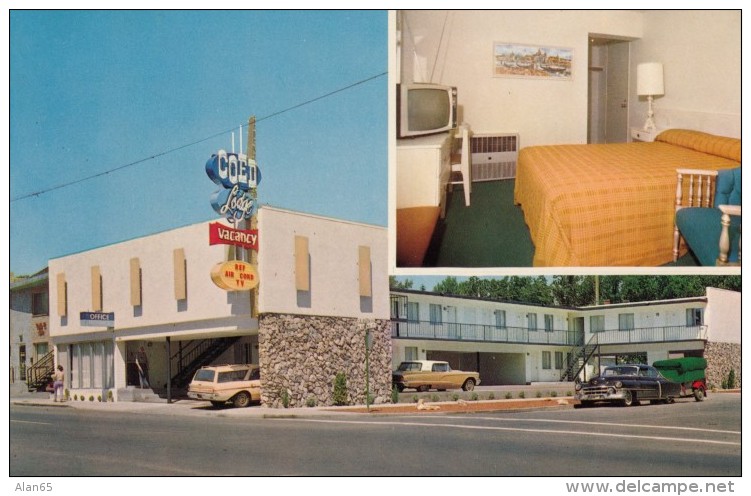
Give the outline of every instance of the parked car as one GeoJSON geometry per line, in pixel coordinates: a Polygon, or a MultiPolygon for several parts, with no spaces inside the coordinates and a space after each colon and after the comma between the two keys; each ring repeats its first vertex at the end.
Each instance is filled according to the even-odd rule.
{"type": "Polygon", "coordinates": [[[638,405],[643,400],[648,400],[652,403],[664,402],[671,403],[681,395],[681,384],[666,379],[655,367],[642,364],[607,366],[600,375],[583,384],[577,383],[575,387],[576,391],[575,397],[579,400],[582,406],[591,406],[596,403],[601,402],[617,403],[625,406],[638,405]]]}
{"type": "Polygon", "coordinates": [[[448,362],[444,361],[415,360],[402,362],[392,374],[392,382],[401,393],[404,389],[412,388],[422,392],[432,389],[443,390],[460,388],[466,391],[472,391],[476,385],[480,384],[479,372],[468,372],[457,370],[452,370],[448,362]]]}
{"type": "Polygon", "coordinates": [[[208,400],[215,406],[221,406],[230,401],[236,407],[247,407],[253,402],[260,401],[260,369],[257,365],[243,364],[232,365],[204,366],[196,372],[188,388],[188,397],[197,400],[208,400]]]}

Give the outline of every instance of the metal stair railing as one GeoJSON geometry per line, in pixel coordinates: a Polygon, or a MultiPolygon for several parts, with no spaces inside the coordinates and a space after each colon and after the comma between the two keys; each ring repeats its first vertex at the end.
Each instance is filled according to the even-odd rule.
{"type": "Polygon", "coordinates": [[[54,371],[54,351],[50,351],[39,359],[27,369],[27,374],[26,379],[28,391],[39,390],[48,384],[54,371]]]}
{"type": "Polygon", "coordinates": [[[584,346],[574,346],[569,354],[569,361],[561,374],[560,379],[562,381],[575,379],[585,367],[589,360],[599,348],[598,335],[594,334],[584,346]],[[574,372],[574,368],[577,368],[575,374],[574,372]]]}
{"type": "Polygon", "coordinates": [[[217,358],[236,342],[241,338],[239,337],[209,339],[192,342],[187,349],[180,349],[171,358],[174,366],[177,371],[171,379],[173,386],[179,388],[186,387],[198,369],[217,358]]]}

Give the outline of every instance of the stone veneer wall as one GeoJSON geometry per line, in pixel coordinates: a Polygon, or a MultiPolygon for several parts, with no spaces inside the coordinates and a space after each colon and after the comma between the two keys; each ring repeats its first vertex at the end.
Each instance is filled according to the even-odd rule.
{"type": "Polygon", "coordinates": [[[262,405],[267,407],[282,408],[282,391],[287,390],[289,395],[289,407],[306,407],[309,400],[314,401],[316,406],[333,406],[333,385],[337,372],[346,373],[349,404],[365,404],[365,361],[365,333],[368,328],[372,336],[372,344],[369,356],[370,393],[374,404],[389,402],[391,397],[391,341],[390,322],[386,320],[366,320],[350,318],[275,314],[263,314],[259,321],[259,360],[263,381],[261,396],[262,405]]]}
{"type": "Polygon", "coordinates": [[[723,380],[727,379],[729,373],[732,368],[735,372],[736,382],[736,388],[741,388],[741,345],[737,343],[729,343],[707,342],[705,348],[704,356],[707,361],[706,378],[708,387],[712,387],[721,388],[723,380]]]}

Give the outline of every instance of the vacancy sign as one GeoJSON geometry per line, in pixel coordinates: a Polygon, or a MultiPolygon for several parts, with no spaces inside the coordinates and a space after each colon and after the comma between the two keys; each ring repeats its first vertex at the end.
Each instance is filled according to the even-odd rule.
{"type": "Polygon", "coordinates": [[[239,246],[247,249],[258,250],[258,230],[241,230],[228,227],[218,222],[209,223],[209,237],[210,245],[221,244],[227,244],[239,246]]]}

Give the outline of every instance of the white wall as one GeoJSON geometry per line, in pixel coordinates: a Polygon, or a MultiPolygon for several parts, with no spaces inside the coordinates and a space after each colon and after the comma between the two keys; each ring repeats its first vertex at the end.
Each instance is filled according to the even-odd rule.
{"type": "Polygon", "coordinates": [[[421,80],[457,86],[461,117],[477,132],[519,132],[522,145],[587,142],[588,58],[588,38],[591,33],[633,38],[642,37],[642,13],[631,11],[531,11],[453,11],[448,14],[444,11],[406,11],[401,19],[402,35],[402,81],[421,80]],[[572,48],[574,56],[573,81],[556,81],[493,77],[493,42],[509,42],[572,48]]]}
{"type": "Polygon", "coordinates": [[[222,245],[209,246],[207,222],[193,225],[55,259],[49,261],[50,287],[50,333],[52,337],[75,336],[82,337],[105,328],[80,326],[79,312],[91,311],[91,266],[99,265],[102,277],[103,305],[102,312],[115,312],[115,326],[119,336],[126,334],[143,337],[153,334],[182,331],[193,333],[224,328],[229,330],[249,327],[250,300],[247,292],[228,292],[216,286],[211,279],[211,270],[214,265],[225,260],[226,247],[222,245]],[[184,248],[187,267],[187,300],[177,301],[174,294],[173,251],[177,248],[184,248]],[[142,272],[142,305],[136,308],[130,304],[130,260],[133,256],[139,258],[142,272]],[[57,275],[64,271],[67,283],[68,307],[68,319],[58,317],[57,300],[57,275]],[[167,325],[169,329],[157,327],[167,325]]]}
{"type": "Polygon", "coordinates": [[[630,125],[643,125],[648,105],[636,96],[636,64],[656,60],[665,64],[665,95],[655,101],[657,127],[683,127],[740,138],[741,110],[741,11],[674,10],[634,11],[529,11],[404,11],[401,20],[401,81],[421,80],[457,86],[461,116],[478,132],[519,132],[522,146],[564,143],[587,143],[588,34],[632,40],[629,115],[630,125]],[[492,42],[509,42],[565,47],[574,49],[573,80],[564,82],[492,77],[492,42]]]}
{"type": "Polygon", "coordinates": [[[708,301],[707,308],[705,312],[705,323],[708,325],[709,341],[724,343],[741,343],[741,306],[742,302],[741,293],[737,292],[714,288],[707,288],[707,295],[708,301]]]}
{"type": "Polygon", "coordinates": [[[646,117],[647,105],[645,99],[639,100],[635,93],[636,81],[636,64],[644,62],[662,62],[664,66],[665,95],[655,99],[655,120],[658,128],[689,128],[726,136],[741,137],[741,10],[656,10],[644,12],[644,37],[632,43],[631,71],[632,91],[630,108],[632,125],[641,125],[646,117]]]}
{"type": "Polygon", "coordinates": [[[263,313],[281,313],[345,317],[389,319],[389,296],[387,261],[387,228],[327,218],[264,206],[259,211],[259,269],[260,289],[259,310],[263,313]],[[307,298],[299,299],[295,283],[295,239],[297,235],[308,237],[309,243],[311,288],[307,298]],[[362,302],[359,293],[358,246],[369,246],[371,255],[372,302],[362,302]]]}

